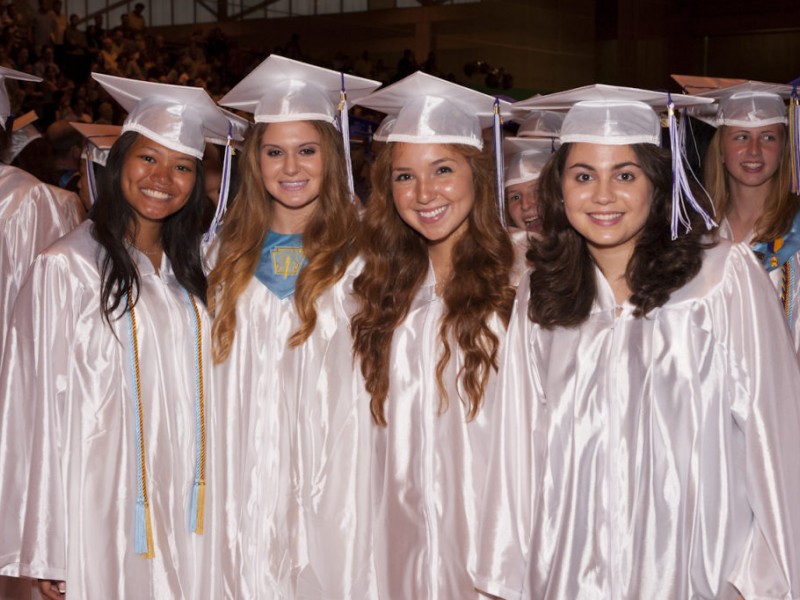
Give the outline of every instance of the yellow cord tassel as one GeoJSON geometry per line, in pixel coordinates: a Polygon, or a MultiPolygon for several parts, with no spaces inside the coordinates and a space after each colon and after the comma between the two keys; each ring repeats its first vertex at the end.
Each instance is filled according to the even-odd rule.
{"type": "Polygon", "coordinates": [[[195,533],[200,534],[204,534],[204,515],[205,493],[205,481],[200,481],[198,486],[197,495],[197,512],[195,533]]]}

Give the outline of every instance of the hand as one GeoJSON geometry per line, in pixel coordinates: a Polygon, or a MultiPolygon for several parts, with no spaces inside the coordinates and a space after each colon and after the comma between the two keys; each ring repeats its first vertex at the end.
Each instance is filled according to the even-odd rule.
{"type": "Polygon", "coordinates": [[[66,585],[64,581],[44,580],[39,580],[38,583],[39,590],[43,597],[49,600],[65,600],[66,596],[66,585]]]}

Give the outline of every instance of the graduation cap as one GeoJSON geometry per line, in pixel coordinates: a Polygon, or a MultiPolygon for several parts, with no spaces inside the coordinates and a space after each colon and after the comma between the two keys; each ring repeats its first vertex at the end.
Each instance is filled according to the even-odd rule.
{"type": "Polygon", "coordinates": [[[514,118],[520,125],[517,134],[518,137],[527,138],[558,138],[566,113],[547,110],[515,110],[518,104],[512,105],[515,114],[514,118]]]}
{"type": "Polygon", "coordinates": [[[33,124],[38,118],[36,111],[31,111],[13,120],[12,129],[8,144],[2,156],[2,162],[10,165],[19,154],[30,142],[43,137],[41,133],[33,124]]]}
{"type": "Polygon", "coordinates": [[[6,121],[12,115],[11,111],[9,98],[5,83],[7,79],[36,82],[41,82],[42,78],[9,68],[0,66],[0,127],[6,128],[6,121]]]}
{"type": "Polygon", "coordinates": [[[85,141],[81,156],[87,163],[87,185],[90,206],[95,204],[97,196],[97,185],[94,170],[90,162],[104,167],[106,163],[111,148],[123,131],[121,126],[104,124],[88,124],[80,122],[72,122],[69,124],[82,135],[85,141]]]}
{"type": "Polygon", "coordinates": [[[128,79],[104,74],[92,73],[93,77],[128,113],[121,131],[135,131],[170,149],[202,159],[207,136],[225,139],[233,136],[233,127],[203,88],[199,88],[128,79]]]}
{"type": "Polygon", "coordinates": [[[511,104],[505,101],[497,101],[494,97],[422,72],[417,72],[354,103],[395,117],[391,130],[387,134],[386,141],[414,143],[453,143],[470,145],[480,149],[483,145],[482,129],[492,126],[495,110],[495,104],[499,102],[507,111],[511,104]]]}
{"type": "Polygon", "coordinates": [[[254,114],[254,121],[267,123],[274,122],[319,120],[335,124],[343,92],[351,100],[361,98],[381,86],[380,82],[346,74],[276,55],[270,55],[220,100],[221,105],[254,114]]]}
{"type": "Polygon", "coordinates": [[[550,140],[545,139],[517,138],[506,138],[504,142],[505,162],[505,187],[526,183],[538,179],[542,170],[552,155],[552,145],[550,140]]]}

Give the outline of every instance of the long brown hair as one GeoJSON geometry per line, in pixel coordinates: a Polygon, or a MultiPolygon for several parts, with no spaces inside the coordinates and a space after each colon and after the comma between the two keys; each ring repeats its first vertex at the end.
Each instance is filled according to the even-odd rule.
{"type": "MultiPolygon", "coordinates": [[[[440,327],[442,350],[436,369],[440,413],[447,409],[448,395],[443,382],[443,374],[451,356],[450,340],[455,340],[464,357],[464,364],[457,376],[466,393],[467,417],[470,421],[478,412],[491,369],[496,369],[500,341],[488,323],[495,312],[507,326],[514,295],[509,276],[513,260],[512,245],[500,222],[496,207],[491,158],[471,146],[447,145],[464,156],[472,169],[475,194],[475,202],[467,220],[468,226],[453,248],[452,283],[445,287],[442,297],[447,311],[440,327]]],[[[396,211],[391,193],[391,166],[395,144],[391,143],[380,149],[373,173],[373,189],[361,228],[361,246],[365,262],[364,269],[354,283],[354,293],[361,306],[351,322],[354,357],[358,357],[367,389],[371,396],[371,410],[375,424],[386,425],[384,405],[388,394],[391,346],[394,331],[404,320],[429,268],[428,246],[425,239],[402,220],[396,211]]]]}
{"type": "MultiPolygon", "coordinates": [[[[784,147],[779,167],[770,181],[770,189],[763,213],[755,222],[753,242],[769,242],[784,235],[791,227],[794,218],[800,207],[800,198],[790,192],[791,178],[787,131],[783,126],[784,147]]],[[[714,207],[718,218],[724,217],[729,210],[731,201],[728,174],[723,161],[722,139],[727,126],[722,125],[717,130],[710,143],[704,159],[704,184],[714,203],[714,207]]]]}
{"type": "MultiPolygon", "coordinates": [[[[572,226],[567,217],[563,200],[562,179],[566,161],[572,145],[568,143],[559,148],[545,167],[539,181],[539,203],[543,226],[543,236],[532,240],[527,258],[535,267],[530,276],[529,318],[546,328],[578,326],[588,318],[597,293],[595,278],[595,263],[585,240],[572,226]]],[[[692,230],[672,241],[670,228],[672,176],[670,153],[650,144],[632,144],[632,148],[643,171],[653,187],[650,212],[626,269],[626,277],[632,293],[630,301],[635,307],[634,315],[641,318],[667,301],[672,292],[682,287],[699,272],[702,262],[702,250],[710,245],[702,241],[706,230],[700,217],[690,210],[692,230]]]]}
{"type": "MultiPolygon", "coordinates": [[[[261,178],[260,159],[261,140],[268,124],[258,123],[247,134],[241,164],[241,186],[227,214],[220,232],[220,246],[216,265],[209,275],[209,307],[214,315],[212,333],[214,361],[218,363],[227,359],[235,336],[237,302],[254,275],[260,259],[261,249],[272,220],[272,203],[261,178]]],[[[333,125],[320,121],[308,121],[320,132],[323,163],[322,193],[303,231],[303,247],[307,262],[297,279],[294,298],[301,324],[290,338],[290,344],[295,346],[303,343],[314,330],[317,316],[315,303],[320,294],[342,276],[356,252],[353,242],[357,228],[357,215],[349,194],[342,137],[333,125]]]]}

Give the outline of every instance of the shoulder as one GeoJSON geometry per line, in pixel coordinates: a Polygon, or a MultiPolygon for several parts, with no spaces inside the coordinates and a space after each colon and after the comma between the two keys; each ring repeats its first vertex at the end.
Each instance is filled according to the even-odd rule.
{"type": "Polygon", "coordinates": [[[722,293],[733,284],[737,285],[750,280],[762,280],[768,283],[768,277],[758,262],[749,246],[743,243],[735,243],[722,239],[713,247],[703,251],[703,259],[700,271],[694,278],[681,288],[674,292],[665,306],[701,299],[712,295],[718,292],[722,293]]]}

